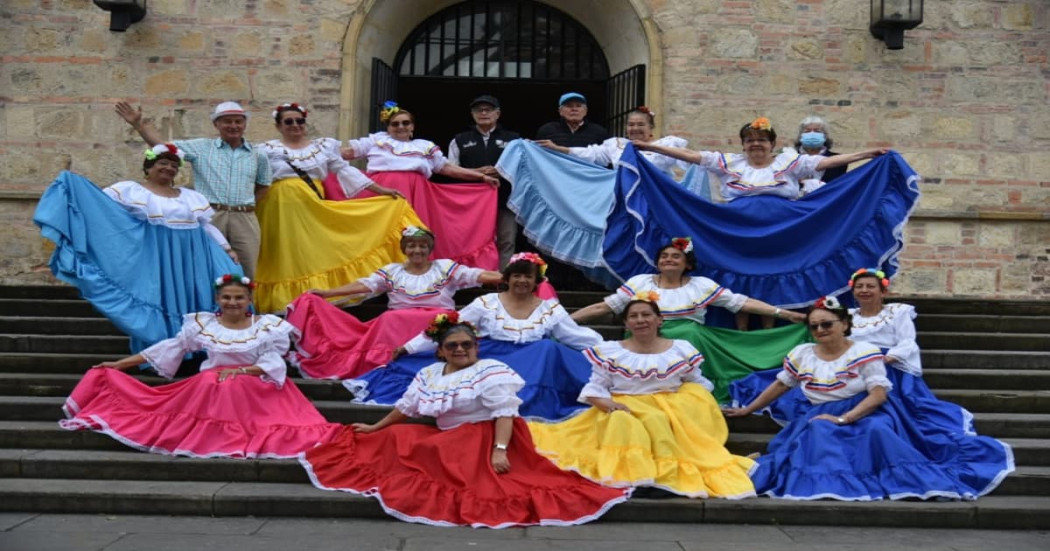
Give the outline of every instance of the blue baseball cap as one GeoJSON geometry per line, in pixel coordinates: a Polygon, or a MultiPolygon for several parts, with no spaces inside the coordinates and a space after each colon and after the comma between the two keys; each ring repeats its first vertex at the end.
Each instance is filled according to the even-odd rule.
{"type": "Polygon", "coordinates": [[[585,104],[588,103],[586,99],[582,94],[575,92],[571,92],[563,94],[560,98],[558,105],[561,106],[568,102],[568,101],[577,100],[585,104]]]}

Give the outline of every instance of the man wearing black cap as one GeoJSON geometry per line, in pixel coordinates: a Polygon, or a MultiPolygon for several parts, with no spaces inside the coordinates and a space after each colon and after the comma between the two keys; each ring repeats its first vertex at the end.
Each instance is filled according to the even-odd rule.
{"type": "Polygon", "coordinates": [[[499,101],[491,95],[482,95],[472,100],[470,107],[475,126],[469,130],[457,134],[450,143],[448,150],[448,161],[463,167],[476,169],[486,175],[499,178],[497,224],[496,232],[501,268],[505,267],[514,251],[518,229],[514,213],[506,207],[511,191],[511,184],[501,177],[494,168],[508,142],[521,137],[518,133],[499,127],[497,123],[501,113],[499,101]]]}
{"type": "Polygon", "coordinates": [[[610,137],[606,129],[600,125],[584,121],[588,111],[586,99],[582,94],[575,92],[569,92],[562,95],[559,100],[559,110],[560,120],[544,124],[538,130],[536,134],[536,140],[549,140],[558,145],[568,147],[584,147],[590,145],[600,144],[610,137]]]}

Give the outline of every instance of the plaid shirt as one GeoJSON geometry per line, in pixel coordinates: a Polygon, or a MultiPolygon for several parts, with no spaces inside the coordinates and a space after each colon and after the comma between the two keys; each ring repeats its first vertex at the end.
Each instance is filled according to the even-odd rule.
{"type": "Polygon", "coordinates": [[[266,155],[256,151],[254,147],[245,140],[236,150],[219,138],[200,138],[188,140],[175,140],[175,145],[186,153],[185,159],[192,164],[194,176],[194,189],[206,197],[211,203],[234,206],[253,205],[255,201],[254,186],[270,186],[272,178],[271,171],[266,155]]]}

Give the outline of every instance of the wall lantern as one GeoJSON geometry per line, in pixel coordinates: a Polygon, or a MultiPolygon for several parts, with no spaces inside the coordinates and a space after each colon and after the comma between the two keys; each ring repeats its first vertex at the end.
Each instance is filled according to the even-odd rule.
{"type": "Polygon", "coordinates": [[[923,0],[871,0],[871,10],[870,31],[873,36],[884,41],[888,50],[898,50],[903,49],[904,31],[915,28],[923,22],[923,0]]]}
{"type": "Polygon", "coordinates": [[[109,30],[116,32],[124,32],[133,23],[141,21],[144,17],[146,13],[146,0],[94,0],[94,4],[103,10],[111,12],[111,17],[109,30]]]}

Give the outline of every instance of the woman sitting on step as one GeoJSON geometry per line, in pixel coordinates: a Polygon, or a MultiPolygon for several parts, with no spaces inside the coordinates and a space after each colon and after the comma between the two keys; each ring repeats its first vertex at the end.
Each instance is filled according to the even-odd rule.
{"type": "Polygon", "coordinates": [[[316,289],[297,298],[289,307],[288,322],[300,329],[301,337],[297,340],[294,360],[303,375],[310,378],[347,379],[359,376],[391,360],[395,349],[425,329],[433,318],[442,311],[449,313],[455,309],[454,295],[459,290],[485,285],[496,285],[503,279],[500,273],[462,265],[449,259],[429,260],[434,246],[434,234],[426,229],[411,226],[402,231],[400,246],[407,260],[403,263],[388,264],[369,276],[343,286],[328,290],[316,289]],[[374,320],[363,322],[324,300],[340,296],[377,296],[385,293],[388,298],[388,309],[374,320]]]}
{"type": "Polygon", "coordinates": [[[219,311],[187,314],[178,336],[158,343],[133,356],[116,361],[102,363],[89,370],[75,388],[63,407],[67,417],[59,426],[68,430],[91,430],[108,435],[129,446],[154,453],[197,457],[290,458],[334,437],[342,426],[327,422],[287,376],[284,359],[294,327],[274,315],[255,315],[251,305],[253,283],[247,277],[226,275],[215,282],[219,311]],[[208,357],[196,375],[174,383],[152,387],[122,372],[146,362],[160,375],[171,380],[187,352],[206,350],[208,357]]]}
{"type": "Polygon", "coordinates": [[[714,386],[699,373],[703,357],[689,342],[661,337],[658,332],[663,320],[657,302],[659,295],[645,290],[631,298],[621,316],[632,336],[624,340],[605,342],[583,352],[591,364],[592,373],[578,400],[593,406],[581,414],[560,423],[550,424],[531,422],[529,426],[538,451],[563,469],[576,471],[590,479],[611,486],[653,487],[688,497],[718,497],[734,499],[755,496],[754,487],[746,474],[754,461],[730,453],[725,447],[729,429],[710,391],[714,386]]]}
{"type": "Polygon", "coordinates": [[[530,525],[570,525],[593,521],[629,495],[628,491],[602,487],[574,473],[561,470],[535,452],[527,426],[518,415],[519,391],[526,383],[510,367],[494,359],[478,360],[478,342],[474,326],[458,320],[455,314],[438,316],[425,334],[436,341],[438,361],[420,370],[390,413],[376,424],[357,423],[345,428],[334,441],[305,452],[300,459],[314,485],[322,489],[344,491],[377,498],[386,512],[402,520],[442,526],[459,525],[494,528],[530,525]],[[402,423],[410,417],[435,417],[437,427],[402,423]]]}
{"type": "Polygon", "coordinates": [[[901,397],[886,373],[883,353],[874,344],[851,340],[852,317],[833,297],[820,298],[806,318],[816,344],[800,344],[787,357],[775,381],[745,407],[725,410],[728,417],[739,417],[758,412],[796,386],[813,405],[805,414],[795,418],[770,442],[767,454],[759,457],[751,476],[758,494],[798,500],[827,498],[859,501],[912,498],[974,499],[993,490],[1014,468],[1011,447],[995,439],[964,432],[958,427],[952,430],[922,418],[909,401],[901,397]]]}

